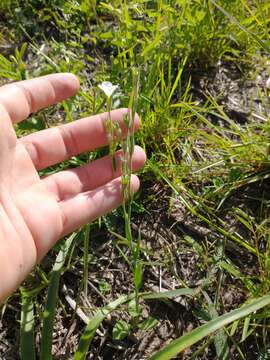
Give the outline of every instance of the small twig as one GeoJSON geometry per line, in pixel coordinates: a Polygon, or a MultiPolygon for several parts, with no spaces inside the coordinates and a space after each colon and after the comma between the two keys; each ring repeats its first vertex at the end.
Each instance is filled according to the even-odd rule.
{"type": "MultiPolygon", "coordinates": [[[[65,296],[65,298],[70,307],[74,310],[79,318],[87,325],[91,319],[92,318],[89,318],[77,304],[75,300],[71,298],[71,297],[68,293],[68,291],[66,285],[65,286],[64,284],[62,289],[65,296]]],[[[98,328],[97,331],[96,331],[99,336],[103,337],[104,335],[98,328]]]]}
{"type": "Polygon", "coordinates": [[[100,297],[104,300],[105,304],[107,301],[106,297],[101,293],[93,283],[89,280],[88,279],[88,284],[100,297]]]}

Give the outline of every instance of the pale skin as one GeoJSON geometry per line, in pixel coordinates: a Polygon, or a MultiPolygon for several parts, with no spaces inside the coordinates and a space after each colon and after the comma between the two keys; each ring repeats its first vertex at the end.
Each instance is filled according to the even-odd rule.
{"type": "MultiPolygon", "coordinates": [[[[74,95],[79,89],[79,81],[73,74],[54,74],[43,77],[7,85],[0,88],[0,272],[1,276],[0,287],[0,303],[4,301],[21,283],[37,262],[39,262],[59,239],[80,227],[117,207],[121,204],[121,191],[120,164],[121,150],[117,154],[118,169],[113,172],[111,159],[107,156],[81,167],[56,173],[41,179],[37,171],[87,151],[91,151],[107,144],[107,139],[104,124],[107,118],[106,113],[78,120],[71,123],[48,129],[17,139],[14,129],[13,124],[24,120],[32,113],[74,95]]],[[[145,154],[141,148],[136,147],[133,158],[133,171],[138,170],[145,163],[145,154]]],[[[123,117],[128,109],[121,109],[112,111],[112,119],[120,124],[124,132],[123,117]]],[[[136,192],[139,187],[139,179],[133,174],[132,179],[132,191],[136,192]]],[[[136,130],[139,125],[139,121],[136,117],[136,130]]]]}

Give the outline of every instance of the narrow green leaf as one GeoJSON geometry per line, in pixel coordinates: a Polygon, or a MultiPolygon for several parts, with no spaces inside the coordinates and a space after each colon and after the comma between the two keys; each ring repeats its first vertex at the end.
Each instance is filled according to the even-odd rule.
{"type": "Polygon", "coordinates": [[[20,350],[21,360],[34,360],[36,359],[34,339],[34,317],[33,304],[32,297],[28,296],[22,295],[22,305],[21,316],[20,339],[20,350]]]}
{"type": "Polygon", "coordinates": [[[50,284],[48,290],[47,300],[44,311],[43,316],[43,325],[41,337],[41,347],[40,360],[48,360],[52,359],[52,353],[51,355],[52,346],[53,326],[56,308],[58,300],[59,281],[64,264],[70,247],[77,233],[73,233],[63,244],[58,254],[54,265],[52,271],[50,280],[50,284]]]}
{"type": "Polygon", "coordinates": [[[230,333],[229,333],[231,337],[236,333],[236,331],[238,328],[240,320],[236,320],[232,325],[230,331],[230,333]]]}
{"type": "MultiPolygon", "coordinates": [[[[214,343],[216,351],[217,356],[219,360],[228,360],[229,358],[229,348],[227,339],[227,335],[223,329],[220,329],[216,334],[214,338],[214,343]]],[[[203,291],[203,294],[208,304],[208,311],[211,319],[215,319],[218,318],[218,313],[213,302],[205,291],[203,291]]]]}
{"type": "Polygon", "coordinates": [[[172,97],[181,78],[181,76],[183,72],[187,59],[187,57],[186,56],[179,67],[178,72],[178,73],[176,77],[173,85],[171,91],[167,100],[167,105],[169,105],[172,97]]]}
{"type": "Polygon", "coordinates": [[[134,279],[135,287],[138,291],[141,287],[142,281],[143,267],[141,262],[138,262],[136,265],[134,275],[134,279]]]}
{"type": "Polygon", "coordinates": [[[139,322],[138,326],[141,330],[148,331],[154,328],[159,322],[156,318],[149,316],[149,317],[140,323],[139,322]]]}
{"type": "Polygon", "coordinates": [[[89,242],[90,228],[90,224],[88,224],[85,226],[84,237],[84,246],[83,265],[83,274],[84,292],[84,293],[87,298],[88,288],[88,274],[89,256],[89,242]]]}
{"type": "Polygon", "coordinates": [[[248,336],[253,332],[253,329],[250,329],[249,324],[250,326],[251,316],[249,316],[245,318],[244,323],[241,339],[241,341],[239,342],[241,342],[245,341],[248,336]]]}
{"type": "Polygon", "coordinates": [[[188,348],[212,333],[235,321],[239,319],[247,316],[252,313],[257,311],[266,306],[270,303],[270,294],[266,295],[253,301],[248,305],[242,307],[232,311],[217,318],[212,320],[188,333],[173,341],[168,345],[152,356],[149,360],[167,360],[171,359],[184,350],[188,348]]]}

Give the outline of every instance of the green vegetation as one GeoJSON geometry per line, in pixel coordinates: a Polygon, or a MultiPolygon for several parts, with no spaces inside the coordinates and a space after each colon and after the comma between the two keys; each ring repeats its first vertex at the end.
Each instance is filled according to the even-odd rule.
{"type": "MultiPolygon", "coordinates": [[[[136,353],[142,358],[169,359],[179,353],[179,359],[269,359],[270,225],[270,170],[269,113],[270,41],[269,32],[270,2],[266,0],[155,0],[106,1],[86,0],[2,0],[0,6],[0,82],[26,79],[53,72],[70,71],[80,77],[81,89],[75,98],[34,115],[15,127],[20,136],[63,122],[71,121],[116,107],[131,107],[133,120],[135,108],[141,118],[141,127],[134,140],[147,151],[148,161],[140,176],[142,183],[141,190],[132,202],[62,240],[27,279],[23,286],[0,310],[0,358],[7,354],[13,359],[20,349],[22,359],[34,359],[38,353],[41,359],[133,359],[136,353]],[[105,80],[119,86],[109,103],[97,88],[105,80]],[[14,342],[14,326],[21,316],[20,341],[14,342]],[[138,69],[140,75],[138,98],[136,73],[138,69]]],[[[81,155],[45,171],[42,175],[68,167],[79,166],[107,153],[109,149],[102,149],[94,153],[81,155]]],[[[134,139],[130,134],[122,145],[126,151],[123,182],[129,199],[130,156],[133,151],[134,139]]],[[[113,143],[112,156],[118,145],[113,143]]]]}

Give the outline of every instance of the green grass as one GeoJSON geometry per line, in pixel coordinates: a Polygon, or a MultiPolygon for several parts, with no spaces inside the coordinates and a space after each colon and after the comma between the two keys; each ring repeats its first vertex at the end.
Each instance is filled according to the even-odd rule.
{"type": "MultiPolygon", "coordinates": [[[[106,80],[118,85],[121,93],[113,98],[112,107],[129,106],[133,91],[132,68],[140,69],[140,88],[136,106],[142,120],[141,128],[135,139],[147,152],[149,161],[141,174],[144,195],[135,197],[132,207],[132,215],[126,216],[130,209],[116,211],[91,225],[81,230],[65,255],[56,275],[52,267],[55,257],[63,255],[64,246],[62,242],[26,281],[27,292],[22,292],[21,348],[23,357],[28,346],[32,349],[34,332],[41,333],[42,323],[49,339],[48,347],[45,338],[41,339],[43,359],[51,357],[54,313],[60,312],[64,323],[76,318],[76,309],[71,310],[65,302],[65,297],[58,288],[61,274],[66,283],[70,273],[75,279],[73,296],[88,318],[100,316],[100,321],[96,324],[84,350],[85,357],[91,340],[94,348],[102,337],[95,330],[109,314],[110,304],[117,304],[113,309],[117,320],[106,325],[106,348],[115,349],[119,344],[114,335],[121,324],[127,324],[123,341],[132,348],[132,342],[127,341],[145,319],[142,314],[149,306],[139,292],[146,290],[153,272],[166,275],[166,281],[177,288],[193,286],[197,292],[195,298],[185,300],[192,315],[192,325],[195,329],[169,345],[173,355],[186,349],[186,343],[193,347],[188,359],[202,359],[207,348],[224,360],[228,350],[238,359],[267,357],[269,338],[269,317],[268,294],[270,290],[269,163],[269,91],[264,84],[270,72],[267,62],[270,50],[269,27],[270,3],[266,1],[229,0],[225,2],[201,0],[112,1],[6,0],[0,4],[0,76],[3,83],[12,80],[21,80],[52,72],[71,71],[81,78],[81,90],[75,98],[33,116],[15,128],[20,136],[56,124],[60,113],[62,121],[70,121],[105,110],[106,102],[98,89],[98,84],[106,80]],[[230,115],[220,100],[224,94],[207,92],[197,94],[198,80],[202,74],[210,78],[220,62],[229,70],[237,72],[242,79],[255,80],[258,75],[264,74],[263,83],[257,90],[262,110],[251,109],[244,122],[230,115]],[[160,210],[174,223],[167,227],[176,231],[176,239],[163,238],[161,246],[153,237],[150,248],[145,226],[132,234],[130,226],[155,211],[159,194],[149,192],[148,183],[159,184],[165,200],[171,200],[160,210]],[[127,293],[118,286],[114,291],[114,280],[109,266],[103,273],[96,271],[104,260],[99,251],[95,251],[95,233],[102,245],[111,251],[113,267],[120,261],[126,272],[126,279],[133,279],[127,293]],[[179,265],[183,255],[193,254],[197,260],[193,270],[200,273],[200,280],[192,284],[179,265]],[[225,300],[230,288],[241,292],[243,298],[228,305],[225,300]],[[137,301],[118,307],[135,292],[137,301]],[[170,217],[176,204],[182,209],[176,218],[170,217]],[[51,314],[46,326],[43,315],[49,305],[51,314]],[[56,287],[49,287],[48,280],[56,277],[56,287]],[[126,229],[121,232],[123,217],[126,221],[126,229]],[[248,352],[249,343],[253,344],[253,354],[248,352]],[[239,317],[230,317],[232,308],[239,317]],[[229,349],[221,355],[221,345],[229,349]],[[255,312],[251,304],[259,304],[255,312]],[[48,291],[47,305],[44,298],[48,291]]],[[[102,149],[93,154],[83,154],[41,174],[79,165],[102,155],[108,150],[102,149]]],[[[83,343],[84,335],[93,323],[90,322],[84,334],[82,323],[76,330],[76,340],[77,358],[83,343]]],[[[157,355],[151,353],[152,358],[170,359],[169,351],[162,350],[157,355]]],[[[160,274],[154,279],[156,288],[163,280],[160,274]]],[[[153,326],[159,326],[163,321],[161,317],[153,320],[153,326]]],[[[167,307],[172,307],[176,303],[163,300],[167,307]]],[[[39,342],[35,344],[36,353],[40,353],[39,342]]],[[[2,320],[8,310],[4,306],[2,320]]],[[[19,297],[19,292],[10,301],[19,297]]]]}

